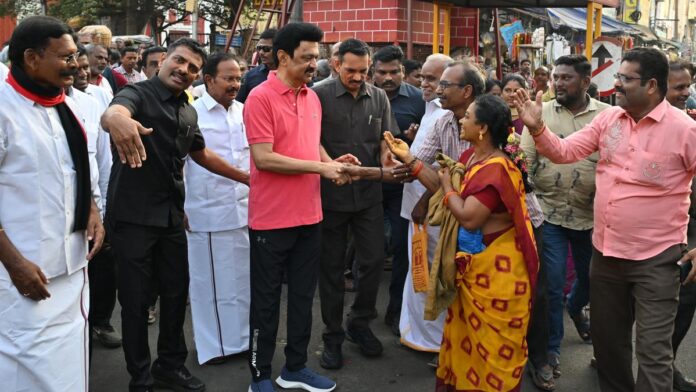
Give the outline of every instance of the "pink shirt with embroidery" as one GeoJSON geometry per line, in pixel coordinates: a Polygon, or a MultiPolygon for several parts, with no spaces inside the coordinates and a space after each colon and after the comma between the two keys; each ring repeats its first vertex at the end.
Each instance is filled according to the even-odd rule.
{"type": "Polygon", "coordinates": [[[657,255],[672,245],[686,243],[690,187],[696,166],[696,122],[682,111],[671,106],[665,99],[637,123],[621,107],[613,107],[602,112],[587,126],[565,139],[561,139],[547,129],[535,138],[537,151],[555,163],[573,163],[599,150],[600,157],[596,171],[596,193],[594,201],[594,220],[593,245],[605,256],[634,260],[643,260],[657,255]]]}

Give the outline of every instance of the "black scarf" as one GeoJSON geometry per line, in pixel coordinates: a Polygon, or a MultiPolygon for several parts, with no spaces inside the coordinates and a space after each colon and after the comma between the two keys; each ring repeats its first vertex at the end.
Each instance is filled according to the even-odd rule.
{"type": "Polygon", "coordinates": [[[13,64],[7,81],[19,94],[45,107],[55,107],[58,113],[62,127],[65,132],[74,167],[76,171],[77,187],[75,206],[75,218],[73,231],[86,230],[92,201],[90,170],[86,135],[83,127],[65,101],[65,92],[62,88],[46,87],[40,86],[28,77],[20,67],[13,64]]]}

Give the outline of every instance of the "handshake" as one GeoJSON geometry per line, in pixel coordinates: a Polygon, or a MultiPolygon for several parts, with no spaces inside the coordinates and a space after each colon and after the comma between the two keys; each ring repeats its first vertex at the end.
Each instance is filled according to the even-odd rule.
{"type": "Polygon", "coordinates": [[[361,163],[353,154],[346,154],[329,162],[322,162],[320,168],[319,174],[324,178],[331,180],[335,185],[340,186],[351,183],[360,179],[366,176],[367,172],[361,165],[361,163]]]}
{"type": "Polygon", "coordinates": [[[364,180],[380,181],[397,183],[412,182],[414,178],[411,174],[413,158],[406,143],[393,137],[391,133],[387,131],[384,135],[385,143],[389,151],[384,151],[382,158],[381,167],[363,167],[358,159],[351,154],[346,154],[329,162],[322,162],[320,168],[319,173],[322,177],[330,180],[335,184],[339,186],[363,179],[364,180]]]}

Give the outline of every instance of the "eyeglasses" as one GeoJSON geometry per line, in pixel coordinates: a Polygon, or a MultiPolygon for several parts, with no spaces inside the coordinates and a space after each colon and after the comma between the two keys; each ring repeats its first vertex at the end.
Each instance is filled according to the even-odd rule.
{"type": "Polygon", "coordinates": [[[623,84],[627,83],[628,81],[635,80],[642,80],[645,78],[639,77],[631,77],[624,74],[618,73],[617,73],[613,75],[615,79],[618,79],[623,84]]]}
{"type": "Polygon", "coordinates": [[[257,46],[256,49],[258,51],[269,52],[273,50],[272,46],[257,46]]]}
{"type": "Polygon", "coordinates": [[[62,57],[58,57],[65,61],[66,64],[69,64],[73,62],[77,62],[77,58],[79,57],[79,52],[78,54],[77,52],[70,55],[62,57]]]}
{"type": "Polygon", "coordinates": [[[438,86],[444,90],[445,89],[456,86],[457,87],[464,87],[468,84],[460,83],[451,83],[447,81],[440,81],[438,84],[438,86]]]}

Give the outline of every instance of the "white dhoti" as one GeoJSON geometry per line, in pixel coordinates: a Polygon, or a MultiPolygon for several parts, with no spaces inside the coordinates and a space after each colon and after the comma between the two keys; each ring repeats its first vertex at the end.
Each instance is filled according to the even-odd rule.
{"type": "Polygon", "coordinates": [[[88,390],[88,327],[87,320],[89,304],[89,290],[87,282],[87,272],[85,267],[70,275],[63,275],[51,278],[48,287],[51,297],[39,302],[24,297],[19,293],[6,274],[0,274],[0,390],[10,392],[79,392],[88,390]]]}
{"type": "Polygon", "coordinates": [[[195,343],[198,355],[198,362],[202,364],[214,358],[239,353],[247,350],[249,341],[250,275],[250,257],[248,228],[246,226],[234,230],[214,232],[187,232],[190,279],[190,297],[195,343]]]}
{"type": "MultiPolygon", "coordinates": [[[[413,288],[411,264],[412,260],[412,244],[411,239],[413,235],[413,222],[409,221],[408,248],[409,270],[405,281],[402,306],[399,326],[402,344],[415,350],[430,352],[439,352],[442,339],[445,316],[445,311],[435,321],[428,321],[424,319],[424,308],[427,295],[424,291],[416,293],[413,288]]],[[[440,231],[440,226],[427,226],[428,242],[427,249],[429,266],[431,266],[434,256],[440,231]]]]}

